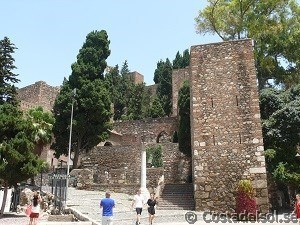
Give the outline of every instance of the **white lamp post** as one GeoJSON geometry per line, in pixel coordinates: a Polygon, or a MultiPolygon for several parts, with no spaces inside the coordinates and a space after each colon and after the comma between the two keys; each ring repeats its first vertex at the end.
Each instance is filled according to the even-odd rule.
{"type": "Polygon", "coordinates": [[[72,101],[71,114],[70,125],[69,140],[68,153],[67,168],[67,172],[66,189],[66,199],[67,201],[68,192],[69,176],[70,169],[71,153],[71,149],[72,133],[72,128],[73,112],[74,105],[76,93],[76,88],[74,88],[72,92],[72,101]]]}

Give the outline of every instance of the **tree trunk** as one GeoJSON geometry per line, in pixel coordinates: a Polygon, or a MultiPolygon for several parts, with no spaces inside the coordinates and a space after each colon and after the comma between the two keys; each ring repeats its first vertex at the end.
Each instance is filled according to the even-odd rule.
{"type": "Polygon", "coordinates": [[[77,169],[79,165],[78,166],[79,156],[80,150],[78,146],[75,150],[74,154],[73,163],[73,169],[77,169]]]}
{"type": "Polygon", "coordinates": [[[4,187],[4,192],[2,202],[0,213],[0,218],[4,217],[3,216],[6,203],[7,198],[8,188],[7,184],[5,182],[4,187]]]}

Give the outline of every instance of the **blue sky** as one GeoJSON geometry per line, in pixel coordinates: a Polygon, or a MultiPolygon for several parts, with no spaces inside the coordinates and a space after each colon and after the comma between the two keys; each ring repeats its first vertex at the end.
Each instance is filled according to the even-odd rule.
{"type": "Polygon", "coordinates": [[[137,71],[144,75],[145,82],[149,85],[153,83],[153,76],[156,64],[161,59],[174,59],[177,51],[181,52],[193,45],[221,41],[218,37],[207,35],[203,36],[196,33],[194,20],[199,10],[205,7],[206,1],[202,0],[153,0],[149,1],[133,0],[30,0],[23,1],[17,0],[8,0],[1,3],[1,17],[0,40],[7,36],[18,48],[13,56],[15,60],[15,64],[18,68],[15,73],[19,74],[20,83],[16,86],[23,87],[38,81],[42,80],[53,86],[58,86],[62,84],[63,79],[71,74],[71,64],[76,61],[76,57],[85,40],[86,35],[93,30],[106,30],[109,36],[111,53],[107,61],[110,66],[121,65],[127,59],[130,71],[137,71]]]}

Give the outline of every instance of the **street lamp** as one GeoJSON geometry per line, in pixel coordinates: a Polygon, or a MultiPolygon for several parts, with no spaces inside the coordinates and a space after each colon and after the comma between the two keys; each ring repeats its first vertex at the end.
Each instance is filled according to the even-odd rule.
{"type": "Polygon", "coordinates": [[[66,200],[67,198],[69,179],[70,165],[71,148],[72,134],[72,127],[73,115],[73,111],[75,99],[76,93],[76,88],[74,88],[72,92],[72,103],[71,110],[70,127],[69,140],[68,153],[67,168],[67,172],[66,189],[66,200]]]}

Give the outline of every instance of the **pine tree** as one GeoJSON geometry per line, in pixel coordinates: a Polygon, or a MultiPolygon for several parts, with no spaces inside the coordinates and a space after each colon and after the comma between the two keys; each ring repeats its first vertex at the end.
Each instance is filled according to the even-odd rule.
{"type": "Polygon", "coordinates": [[[183,67],[181,67],[182,65],[181,66],[182,62],[182,57],[180,53],[179,54],[179,50],[176,55],[174,60],[173,61],[173,69],[179,69],[183,67]]]}
{"type": "Polygon", "coordinates": [[[190,89],[189,82],[185,81],[182,88],[179,91],[178,108],[179,106],[179,127],[178,136],[179,150],[188,156],[191,156],[191,137],[190,116],[190,89]]]}
{"type": "Polygon", "coordinates": [[[111,127],[110,120],[112,115],[111,110],[111,101],[107,86],[104,82],[104,71],[107,65],[106,60],[110,54],[108,37],[106,31],[94,31],[88,34],[85,42],[80,50],[76,61],[72,66],[72,73],[69,77],[69,80],[65,80],[60,92],[55,101],[54,108],[54,115],[56,122],[53,129],[55,140],[51,147],[55,150],[56,158],[63,154],[67,155],[69,140],[71,107],[73,102],[74,108],[73,124],[72,136],[71,151],[74,152],[73,167],[77,169],[79,156],[80,152],[88,151],[100,142],[105,140],[108,136],[108,131],[111,127]],[[76,89],[76,95],[72,94],[74,89],[76,89]]]}
{"type": "Polygon", "coordinates": [[[160,101],[157,96],[154,96],[151,102],[151,104],[149,108],[148,109],[148,117],[155,118],[159,118],[165,116],[164,110],[162,106],[160,101]]]}
{"type": "Polygon", "coordinates": [[[164,111],[167,116],[170,116],[172,112],[172,64],[168,58],[167,57],[166,62],[160,65],[160,68],[157,68],[158,73],[159,81],[157,91],[157,95],[160,100],[163,107],[164,111]]]}
{"type": "Polygon", "coordinates": [[[122,77],[126,76],[129,72],[130,74],[130,70],[129,69],[127,60],[125,60],[121,68],[121,69],[120,73],[122,77]]]}
{"type": "Polygon", "coordinates": [[[6,201],[8,188],[15,186],[19,183],[24,181],[38,174],[41,170],[43,166],[43,161],[39,159],[37,155],[33,153],[33,150],[35,142],[34,137],[35,129],[31,121],[26,119],[23,115],[22,111],[12,104],[6,103],[0,105],[0,183],[4,188],[4,192],[2,204],[0,212],[0,218],[3,214],[6,201]]]}
{"type": "Polygon", "coordinates": [[[15,51],[15,49],[17,49],[13,43],[11,43],[8,37],[4,37],[4,39],[0,41],[0,105],[5,103],[6,102],[11,103],[15,105],[17,104],[17,99],[16,95],[17,95],[15,86],[12,84],[19,82],[17,78],[18,75],[13,73],[13,70],[17,68],[14,64],[15,59],[11,56],[15,51]]]}

